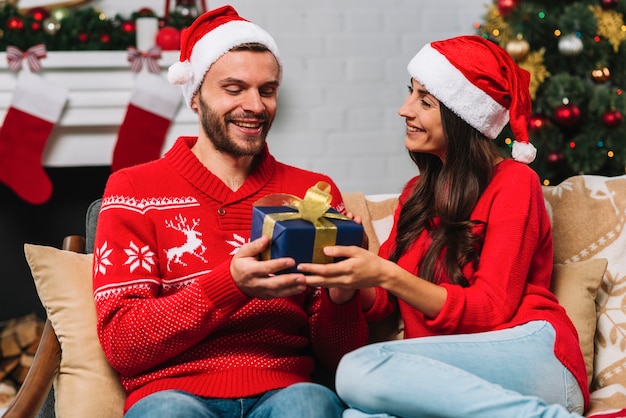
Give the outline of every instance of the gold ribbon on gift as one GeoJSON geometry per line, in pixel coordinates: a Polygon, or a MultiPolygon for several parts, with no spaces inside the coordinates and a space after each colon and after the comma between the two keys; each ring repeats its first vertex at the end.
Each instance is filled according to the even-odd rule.
{"type": "MultiPolygon", "coordinates": [[[[266,214],[262,228],[262,235],[272,238],[276,222],[302,219],[313,224],[315,231],[314,248],[311,262],[318,263],[332,263],[332,257],[326,256],[323,252],[323,247],[336,244],[337,226],[327,219],[350,220],[347,216],[341,214],[327,213],[332,199],[330,192],[331,187],[328,183],[321,181],[314,186],[308,189],[303,199],[287,194],[275,194],[264,197],[255,202],[254,206],[287,206],[297,210],[297,212],[287,212],[266,214]]],[[[261,254],[264,260],[270,259],[270,247],[261,254]]]]}

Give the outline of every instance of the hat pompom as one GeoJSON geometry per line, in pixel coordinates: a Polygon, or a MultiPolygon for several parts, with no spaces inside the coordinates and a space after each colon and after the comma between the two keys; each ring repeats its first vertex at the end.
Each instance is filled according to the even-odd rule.
{"type": "Polygon", "coordinates": [[[183,85],[187,83],[192,80],[194,72],[191,64],[188,60],[183,62],[177,62],[171,65],[168,70],[168,80],[171,84],[178,85],[183,85]]]}
{"type": "Polygon", "coordinates": [[[524,163],[529,164],[535,160],[536,155],[537,151],[535,147],[531,143],[527,142],[522,142],[514,141],[512,148],[512,157],[517,161],[524,163]]]}

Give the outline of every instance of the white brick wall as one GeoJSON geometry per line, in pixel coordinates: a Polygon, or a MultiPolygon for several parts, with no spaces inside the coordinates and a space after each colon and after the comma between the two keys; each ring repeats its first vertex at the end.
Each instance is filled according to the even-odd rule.
{"type": "MultiPolygon", "coordinates": [[[[276,38],[285,66],[284,84],[281,88],[279,113],[269,139],[272,151],[281,161],[330,174],[343,191],[362,191],[366,193],[398,192],[408,178],[416,173],[403,146],[403,120],[395,113],[405,97],[408,78],[405,65],[424,43],[460,34],[474,33],[473,24],[482,20],[490,0],[441,0],[430,2],[419,0],[231,0],[231,4],[245,17],[267,29],[276,38]]],[[[95,0],[90,3],[109,14],[118,13],[127,14],[146,5],[146,0],[95,0]]],[[[214,8],[229,2],[208,0],[209,7],[214,8]]]]}

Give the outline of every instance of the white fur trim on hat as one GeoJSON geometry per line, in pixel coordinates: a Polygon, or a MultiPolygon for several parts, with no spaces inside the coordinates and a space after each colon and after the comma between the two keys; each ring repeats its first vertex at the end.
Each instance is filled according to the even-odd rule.
{"type": "Polygon", "coordinates": [[[212,64],[231,49],[241,44],[254,42],[264,44],[276,58],[282,73],[282,65],[277,45],[269,33],[254,23],[242,20],[233,20],[217,27],[206,34],[194,44],[189,61],[174,63],[168,70],[168,80],[174,84],[181,84],[183,95],[187,106],[191,108],[191,100],[199,88],[206,73],[212,64]]]}
{"type": "Polygon", "coordinates": [[[170,83],[176,85],[183,85],[192,80],[193,76],[193,68],[188,60],[184,62],[177,62],[173,64],[169,67],[167,76],[170,83]]]}
{"type": "Polygon", "coordinates": [[[512,147],[511,154],[513,158],[517,161],[524,163],[529,164],[535,160],[537,151],[535,147],[531,143],[514,141],[512,147]]]}
{"type": "Polygon", "coordinates": [[[411,76],[422,85],[435,97],[447,107],[470,125],[491,139],[495,139],[509,121],[509,111],[485,92],[473,84],[453,65],[439,52],[429,45],[425,45],[408,64],[408,71],[411,76]]]}

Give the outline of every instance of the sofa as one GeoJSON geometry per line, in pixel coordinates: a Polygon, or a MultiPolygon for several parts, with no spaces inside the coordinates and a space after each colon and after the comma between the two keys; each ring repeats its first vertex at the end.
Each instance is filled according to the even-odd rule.
{"type": "MultiPolygon", "coordinates": [[[[553,227],[554,243],[554,264],[552,288],[577,328],[590,382],[591,404],[586,417],[626,417],[626,228],[626,176],[612,177],[580,175],[569,178],[557,185],[544,187],[544,196],[553,227]]],[[[24,384],[3,416],[8,417],[86,417],[121,417],[124,394],[115,373],[107,363],[98,342],[95,328],[96,316],[92,296],[91,278],[93,233],[98,209],[97,205],[87,210],[87,247],[79,236],[64,246],[72,251],[25,243],[25,257],[30,267],[38,294],[47,313],[46,329],[37,354],[24,384]]],[[[354,192],[344,194],[346,209],[361,216],[369,239],[370,250],[376,251],[389,232],[397,202],[397,195],[366,195],[354,192]]],[[[402,337],[402,322],[392,318],[385,322],[371,324],[371,342],[402,337]]]]}

